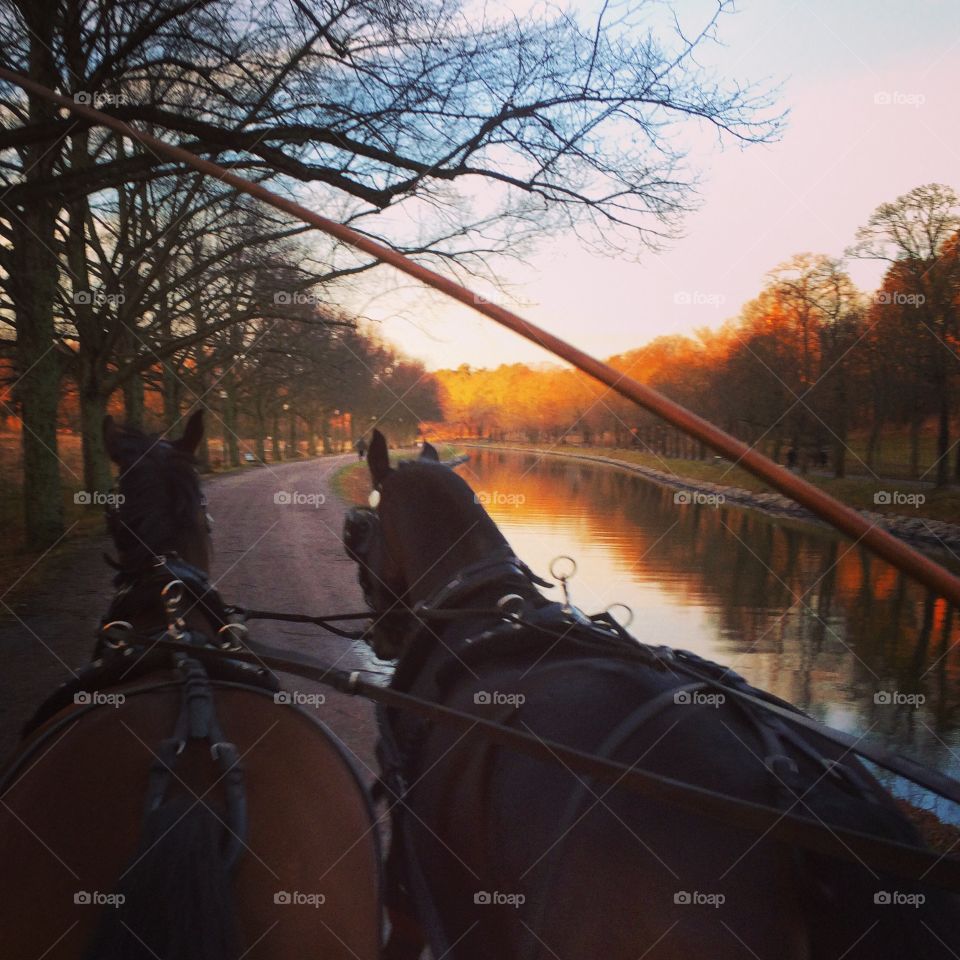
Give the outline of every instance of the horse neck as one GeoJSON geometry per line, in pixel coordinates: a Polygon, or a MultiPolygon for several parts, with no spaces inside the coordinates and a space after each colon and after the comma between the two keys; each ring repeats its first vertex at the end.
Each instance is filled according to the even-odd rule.
{"type": "Polygon", "coordinates": [[[428,600],[449,583],[463,570],[499,555],[506,558],[515,556],[507,541],[492,525],[459,539],[425,524],[411,524],[405,538],[402,562],[406,581],[409,585],[408,601],[411,605],[428,600]]]}
{"type": "MultiPolygon", "coordinates": [[[[176,578],[173,572],[165,578],[161,573],[140,565],[133,577],[125,580],[121,572],[120,579],[134,596],[142,597],[142,608],[126,617],[137,632],[146,633],[167,625],[167,616],[162,595],[163,586],[176,578]]],[[[200,533],[191,536],[178,538],[174,546],[162,551],[148,551],[155,557],[174,557],[201,572],[205,577],[209,575],[209,551],[200,533]]],[[[212,637],[218,627],[210,623],[204,611],[195,608],[195,601],[186,593],[179,613],[184,619],[188,630],[202,632],[212,637]]]]}

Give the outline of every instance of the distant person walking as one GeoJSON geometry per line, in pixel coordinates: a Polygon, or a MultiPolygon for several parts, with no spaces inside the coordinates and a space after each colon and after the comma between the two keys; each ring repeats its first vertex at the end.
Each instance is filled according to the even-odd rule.
{"type": "Polygon", "coordinates": [[[363,460],[367,449],[367,444],[363,437],[361,437],[356,441],[355,447],[357,451],[359,460],[363,460]]]}
{"type": "Polygon", "coordinates": [[[786,464],[790,470],[795,469],[797,465],[798,457],[796,449],[791,446],[788,450],[786,456],[786,464]]]}

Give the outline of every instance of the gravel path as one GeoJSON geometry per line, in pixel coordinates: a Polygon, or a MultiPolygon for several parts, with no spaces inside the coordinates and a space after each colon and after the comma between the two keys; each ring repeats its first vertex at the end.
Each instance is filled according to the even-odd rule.
{"type": "MultiPolygon", "coordinates": [[[[247,607],[316,614],[364,609],[353,563],[344,554],[340,538],[346,505],[333,493],[331,478],[353,455],[250,468],[204,482],[214,523],[213,580],[225,599],[247,607]],[[287,503],[274,502],[279,491],[292,495],[287,503]]],[[[89,660],[94,629],[110,601],[112,572],[101,557],[110,546],[107,537],[69,543],[57,556],[40,560],[40,582],[10,606],[9,596],[0,602],[0,760],[15,748],[20,728],[46,693],[71,676],[71,669],[89,660]]],[[[305,695],[324,693],[325,703],[312,707],[372,774],[375,731],[372,708],[366,701],[344,696],[298,678],[282,676],[286,689],[305,695]]],[[[365,649],[306,625],[254,621],[250,633],[267,644],[313,654],[344,669],[384,669],[365,649]]]]}

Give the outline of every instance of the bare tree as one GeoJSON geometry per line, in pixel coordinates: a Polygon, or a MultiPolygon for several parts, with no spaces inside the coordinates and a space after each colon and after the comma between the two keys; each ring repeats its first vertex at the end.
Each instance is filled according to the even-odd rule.
{"type": "MultiPolygon", "coordinates": [[[[281,0],[252,8],[224,0],[108,0],[93,6],[82,0],[0,0],[0,45],[3,64],[67,95],[81,95],[114,114],[249,174],[311,184],[316,197],[329,198],[354,225],[457,268],[481,268],[491,253],[512,249],[526,235],[571,226],[595,242],[638,249],[668,237],[693,200],[694,175],[685,170],[671,127],[694,119],[740,141],[764,140],[778,129],[765,92],[715,79],[699,67],[694,54],[713,36],[730,0],[720,0],[698,34],[661,39],[643,26],[643,16],[656,5],[643,0],[617,18],[583,25],[571,14],[555,12],[538,19],[490,19],[447,0],[318,0],[281,0]],[[481,182],[491,191],[483,212],[473,214],[469,186],[481,182]],[[420,235],[410,238],[410,221],[419,223],[420,235]]],[[[61,534],[55,412],[61,366],[56,349],[55,289],[78,283],[79,247],[69,257],[58,243],[57,218],[66,210],[74,230],[84,212],[78,198],[171,175],[173,166],[147,151],[118,149],[115,137],[5,86],[0,135],[0,232],[6,245],[1,263],[16,322],[19,412],[23,422],[27,527],[31,543],[49,543],[61,534]]]]}
{"type": "Polygon", "coordinates": [[[885,261],[891,265],[887,275],[896,282],[886,286],[878,293],[880,309],[896,313],[900,318],[913,317],[912,330],[922,347],[923,375],[935,389],[938,422],[937,441],[936,484],[942,486],[948,483],[953,388],[957,378],[957,297],[960,290],[960,258],[956,254],[956,239],[960,226],[960,200],[953,189],[941,184],[929,184],[915,188],[892,202],[881,204],[858,233],[849,255],[885,261]]]}

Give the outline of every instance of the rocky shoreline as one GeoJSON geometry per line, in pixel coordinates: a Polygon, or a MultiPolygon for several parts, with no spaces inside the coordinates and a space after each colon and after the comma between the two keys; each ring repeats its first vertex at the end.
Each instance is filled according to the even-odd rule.
{"type": "MultiPolygon", "coordinates": [[[[755,492],[741,488],[685,478],[646,466],[606,456],[532,447],[479,443],[460,442],[458,446],[518,452],[577,460],[606,465],[639,475],[652,482],[687,494],[691,503],[701,502],[712,505],[722,503],[761,511],[775,516],[812,524],[824,528],[830,527],[809,511],[783,495],[772,492],[755,492]]],[[[923,517],[881,514],[866,510],[859,510],[862,516],[908,543],[929,550],[960,556],[960,525],[923,517]]]]}

